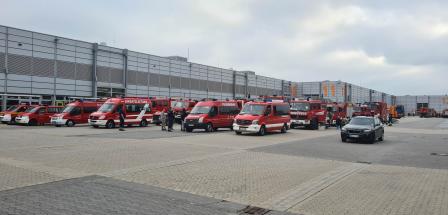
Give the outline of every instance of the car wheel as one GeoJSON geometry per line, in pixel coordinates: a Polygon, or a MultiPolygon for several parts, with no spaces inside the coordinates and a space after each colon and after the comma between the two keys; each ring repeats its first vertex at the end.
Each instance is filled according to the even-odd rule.
{"type": "Polygon", "coordinates": [[[214,130],[213,125],[211,123],[207,123],[206,127],[206,131],[209,132],[213,132],[214,130]]]}
{"type": "Polygon", "coordinates": [[[312,118],[311,125],[311,129],[314,130],[318,130],[319,128],[319,124],[317,119],[315,117],[313,120],[312,118]]]}
{"type": "Polygon", "coordinates": [[[29,121],[28,124],[30,126],[37,126],[38,124],[37,120],[33,119],[29,121]]]}
{"type": "Polygon", "coordinates": [[[243,133],[239,131],[235,131],[236,136],[237,135],[241,135],[243,133]]]}
{"type": "Polygon", "coordinates": [[[288,125],[284,124],[281,130],[281,133],[286,133],[287,131],[287,126],[288,125]]]}
{"type": "Polygon", "coordinates": [[[69,120],[66,122],[66,126],[69,127],[73,127],[75,124],[75,122],[71,120],[69,120]]]}
{"type": "Polygon", "coordinates": [[[147,124],[147,119],[146,121],[145,119],[141,121],[139,126],[142,127],[147,127],[148,123],[147,124]]]}
{"type": "Polygon", "coordinates": [[[384,131],[381,136],[378,140],[380,141],[384,141],[384,131]]]}
{"type": "Polygon", "coordinates": [[[368,143],[372,144],[375,143],[376,137],[375,139],[375,134],[373,133],[374,134],[370,135],[368,142],[368,143]]]}
{"type": "Polygon", "coordinates": [[[345,137],[341,137],[342,142],[347,142],[347,138],[345,137]]]}
{"type": "Polygon", "coordinates": [[[259,132],[258,133],[259,136],[264,136],[266,132],[265,126],[263,124],[260,128],[259,132]]]}
{"type": "Polygon", "coordinates": [[[115,124],[113,120],[109,120],[109,122],[108,120],[105,127],[109,129],[115,128],[115,124]]]}

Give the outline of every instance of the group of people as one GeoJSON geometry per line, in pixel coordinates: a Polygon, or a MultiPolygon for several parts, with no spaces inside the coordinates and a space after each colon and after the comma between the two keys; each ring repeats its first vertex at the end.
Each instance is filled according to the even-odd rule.
{"type": "MultiPolygon", "coordinates": [[[[170,106],[168,109],[163,109],[160,114],[161,126],[161,130],[163,131],[168,130],[166,131],[171,132],[174,130],[173,127],[175,119],[175,115],[174,112],[170,106]]],[[[188,114],[185,108],[183,108],[180,113],[181,127],[181,131],[183,131],[185,130],[184,121],[188,114]]]]}

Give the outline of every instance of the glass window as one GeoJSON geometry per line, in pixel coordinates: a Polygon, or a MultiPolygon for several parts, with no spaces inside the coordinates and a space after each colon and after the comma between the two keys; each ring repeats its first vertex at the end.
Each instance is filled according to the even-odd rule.
{"type": "Polygon", "coordinates": [[[211,107],[209,106],[195,106],[192,110],[190,114],[208,114],[210,111],[211,107]]]}
{"type": "Polygon", "coordinates": [[[309,103],[301,103],[293,102],[295,103],[291,103],[291,110],[302,111],[308,111],[310,110],[310,106],[309,103]]]}
{"type": "Polygon", "coordinates": [[[275,115],[280,116],[285,115],[289,115],[289,109],[288,105],[274,105],[274,107],[275,115]]]}
{"type": "Polygon", "coordinates": [[[38,112],[40,114],[46,113],[46,108],[40,108],[38,112]]]}
{"type": "Polygon", "coordinates": [[[93,107],[84,107],[84,113],[92,113],[96,111],[97,111],[98,108],[96,107],[91,106],[93,107]]]}
{"type": "Polygon", "coordinates": [[[113,112],[111,111],[115,108],[115,104],[113,103],[104,103],[98,110],[98,112],[106,113],[109,112],[113,112]]]}
{"type": "Polygon", "coordinates": [[[245,104],[242,110],[241,109],[240,115],[246,115],[244,114],[253,115],[261,115],[265,112],[266,106],[266,105],[247,104],[245,104]]]}
{"type": "Polygon", "coordinates": [[[351,120],[349,124],[354,125],[372,125],[374,124],[374,120],[371,118],[362,118],[356,117],[351,120]]]}
{"type": "Polygon", "coordinates": [[[30,113],[34,113],[38,110],[39,110],[40,107],[30,107],[24,112],[30,113]]]}

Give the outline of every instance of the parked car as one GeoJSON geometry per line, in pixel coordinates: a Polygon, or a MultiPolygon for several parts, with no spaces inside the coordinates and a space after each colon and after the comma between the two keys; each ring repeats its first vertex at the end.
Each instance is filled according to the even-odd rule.
{"type": "Polygon", "coordinates": [[[240,113],[236,116],[233,125],[233,129],[238,136],[244,132],[252,133],[256,133],[261,136],[265,135],[265,133],[277,130],[282,133],[286,133],[289,128],[291,122],[290,111],[290,107],[288,103],[280,102],[247,102],[244,106],[240,113]]]}
{"type": "Polygon", "coordinates": [[[341,130],[341,138],[342,142],[346,142],[348,139],[352,139],[357,140],[366,141],[369,143],[373,143],[377,140],[382,141],[384,140],[384,129],[383,125],[378,117],[364,116],[358,116],[352,118],[348,124],[344,126],[341,130]]]}
{"type": "Polygon", "coordinates": [[[19,114],[16,118],[16,123],[19,124],[32,126],[49,124],[50,122],[51,116],[62,111],[63,107],[61,106],[51,106],[40,105],[36,106],[32,106],[28,108],[25,112],[19,114]]]}
{"type": "Polygon", "coordinates": [[[3,124],[11,124],[15,123],[15,119],[17,116],[19,114],[27,110],[27,109],[31,106],[26,104],[23,104],[19,105],[14,105],[10,107],[3,112],[0,112],[0,119],[3,124]]]}

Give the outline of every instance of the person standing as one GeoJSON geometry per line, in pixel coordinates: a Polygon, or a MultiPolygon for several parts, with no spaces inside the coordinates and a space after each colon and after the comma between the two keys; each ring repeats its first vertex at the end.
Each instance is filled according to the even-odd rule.
{"type": "Polygon", "coordinates": [[[120,126],[119,131],[124,131],[124,126],[125,118],[126,118],[125,114],[123,110],[123,106],[121,105],[117,107],[117,111],[119,115],[119,119],[120,123],[119,128],[120,126]]]}
{"type": "Polygon", "coordinates": [[[342,126],[342,120],[340,116],[338,116],[336,120],[336,126],[337,130],[340,130],[342,126]]]}
{"type": "Polygon", "coordinates": [[[168,131],[171,132],[173,130],[174,118],[175,118],[174,113],[171,107],[169,107],[167,114],[168,127],[168,131]]]}
{"type": "Polygon", "coordinates": [[[186,110],[184,107],[181,112],[180,119],[181,117],[181,131],[185,131],[185,119],[187,116],[188,115],[186,110]]]}
{"type": "Polygon", "coordinates": [[[166,120],[167,122],[166,118],[167,118],[166,114],[166,110],[164,107],[160,114],[161,126],[161,130],[164,131],[166,130],[166,120]]]}

